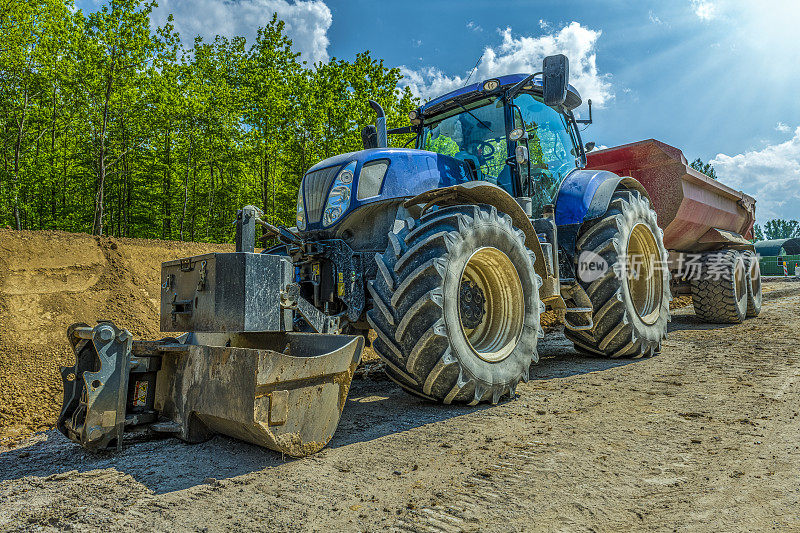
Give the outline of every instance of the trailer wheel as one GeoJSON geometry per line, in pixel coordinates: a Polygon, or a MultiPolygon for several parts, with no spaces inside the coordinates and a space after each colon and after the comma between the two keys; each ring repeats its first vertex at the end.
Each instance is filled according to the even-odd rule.
{"type": "Polygon", "coordinates": [[[722,250],[703,254],[701,273],[691,281],[692,298],[696,316],[705,322],[712,323],[727,323],[731,324],[740,323],[744,320],[748,309],[747,268],[743,254],[734,250],[722,250]]]}
{"type": "Polygon", "coordinates": [[[374,304],[366,317],[377,335],[373,348],[386,363],[387,375],[407,391],[433,401],[475,404],[485,400],[495,403],[505,395],[513,395],[519,381],[528,379],[530,364],[538,360],[536,346],[540,330],[540,304],[538,289],[541,283],[533,268],[534,255],[524,246],[524,234],[513,226],[510,217],[489,206],[452,206],[425,213],[418,219],[397,220],[395,231],[389,233],[389,244],[384,254],[375,254],[379,273],[367,284],[374,304]]]}
{"type": "Polygon", "coordinates": [[[668,270],[661,261],[666,257],[662,232],[657,225],[655,212],[651,208],[648,200],[636,191],[621,190],[614,193],[608,209],[603,217],[585,224],[578,236],[576,248],[576,257],[586,256],[604,264],[608,268],[597,276],[579,275],[579,282],[591,300],[593,325],[591,329],[578,331],[565,329],[565,334],[579,351],[605,357],[639,357],[652,354],[660,350],[662,340],[666,338],[670,298],[668,270]]]}
{"type": "Polygon", "coordinates": [[[760,264],[758,258],[754,252],[746,250],[743,254],[747,271],[747,306],[746,317],[756,317],[761,313],[762,299],[762,292],[760,268],[760,264]]]}

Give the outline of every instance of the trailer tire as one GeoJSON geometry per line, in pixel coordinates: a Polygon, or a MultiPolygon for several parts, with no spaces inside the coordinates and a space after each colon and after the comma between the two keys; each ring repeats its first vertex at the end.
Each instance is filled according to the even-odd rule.
{"type": "Polygon", "coordinates": [[[397,220],[385,253],[376,255],[378,274],[368,285],[373,304],[366,317],[376,333],[374,350],[386,363],[386,374],[406,391],[429,400],[445,403],[466,403],[472,405],[485,401],[497,403],[501,397],[514,394],[518,381],[528,379],[531,363],[539,361],[536,346],[540,332],[540,303],[538,290],[542,282],[533,269],[534,254],[524,246],[524,233],[513,226],[510,216],[484,205],[462,205],[430,210],[417,219],[397,220]]]}
{"type": "Polygon", "coordinates": [[[576,243],[576,258],[580,259],[585,252],[589,258],[601,257],[607,268],[599,277],[583,274],[578,265],[579,281],[592,303],[592,328],[587,330],[573,330],[565,328],[565,335],[579,351],[602,357],[625,357],[636,358],[658,352],[667,334],[670,295],[668,270],[655,262],[666,258],[662,230],[658,227],[655,214],[646,198],[636,191],[622,189],[614,193],[604,217],[583,224],[576,243]],[[628,255],[642,256],[641,271],[650,275],[645,278],[620,277],[621,270],[617,264],[628,255]]]}
{"type": "Polygon", "coordinates": [[[756,317],[760,314],[763,300],[762,293],[760,266],[758,258],[754,252],[748,250],[743,253],[746,269],[747,267],[747,306],[746,317],[756,317]]]}
{"type": "Polygon", "coordinates": [[[714,323],[734,324],[743,322],[746,316],[748,308],[747,272],[744,255],[736,250],[723,250],[704,253],[701,262],[701,273],[691,281],[692,298],[696,316],[705,322],[714,323]]]}

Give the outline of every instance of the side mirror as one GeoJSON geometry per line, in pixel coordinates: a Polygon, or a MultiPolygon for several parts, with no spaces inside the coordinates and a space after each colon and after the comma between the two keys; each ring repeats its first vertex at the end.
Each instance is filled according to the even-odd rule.
{"type": "Polygon", "coordinates": [[[592,141],[585,143],[585,150],[586,152],[590,152],[595,148],[596,144],[596,143],[592,141]]]}
{"type": "Polygon", "coordinates": [[[545,104],[551,107],[558,107],[566,101],[569,73],[568,58],[562,54],[545,57],[543,61],[543,99],[545,104]]]}

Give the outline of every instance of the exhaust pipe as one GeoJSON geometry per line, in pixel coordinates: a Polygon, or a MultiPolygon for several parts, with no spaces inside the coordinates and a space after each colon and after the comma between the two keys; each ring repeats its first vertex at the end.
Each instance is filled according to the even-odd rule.
{"type": "Polygon", "coordinates": [[[380,104],[373,100],[369,100],[370,105],[377,115],[375,126],[377,131],[377,148],[384,148],[388,147],[387,131],[385,114],[380,104]]]}

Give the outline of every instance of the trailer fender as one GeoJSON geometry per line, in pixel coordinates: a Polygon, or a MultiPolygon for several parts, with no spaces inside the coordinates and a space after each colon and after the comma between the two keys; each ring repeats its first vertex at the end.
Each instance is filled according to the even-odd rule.
{"type": "Polygon", "coordinates": [[[578,169],[569,174],[563,181],[558,192],[555,207],[555,220],[558,227],[559,241],[559,246],[569,258],[574,259],[575,247],[578,232],[582,223],[603,216],[607,210],[615,191],[621,188],[635,190],[650,201],[649,195],[643,186],[635,179],[631,177],[621,177],[611,172],[602,170],[586,170],[578,169]]]}
{"type": "Polygon", "coordinates": [[[484,204],[494,206],[497,210],[507,214],[511,217],[513,225],[523,231],[525,235],[525,246],[535,254],[534,270],[542,277],[543,283],[540,293],[542,301],[549,304],[553,297],[558,295],[559,287],[553,272],[549,272],[548,266],[549,262],[545,261],[543,250],[534,227],[527,215],[514,198],[501,188],[490,183],[478,181],[473,181],[462,184],[429,190],[407,200],[403,205],[407,208],[417,205],[424,205],[423,210],[433,206],[484,204]]]}

